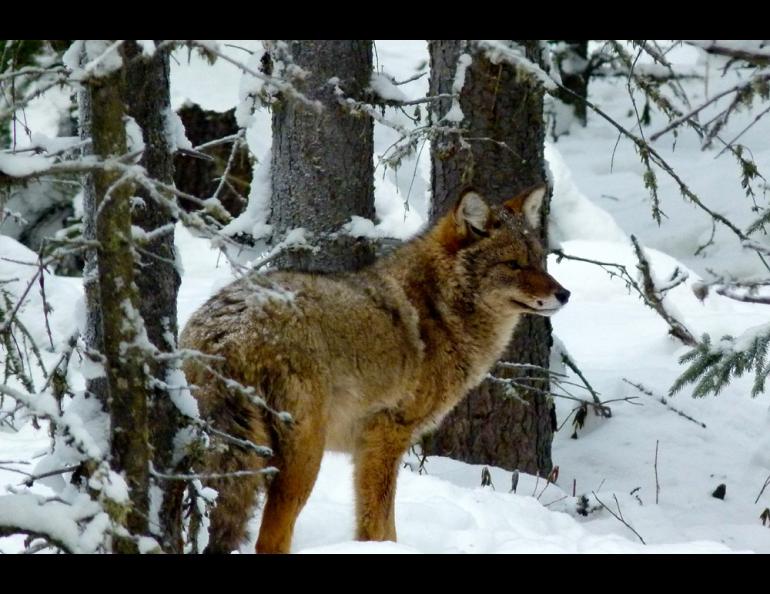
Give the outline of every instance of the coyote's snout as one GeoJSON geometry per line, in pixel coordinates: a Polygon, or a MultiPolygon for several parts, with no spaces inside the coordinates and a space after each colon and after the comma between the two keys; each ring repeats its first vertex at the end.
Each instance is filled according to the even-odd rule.
{"type": "MultiPolygon", "coordinates": [[[[396,540],[394,501],[399,459],[420,434],[434,427],[484,375],[502,353],[521,314],[551,315],[567,302],[570,293],[546,272],[544,253],[537,234],[539,208],[546,189],[538,187],[497,206],[489,206],[477,191],[464,191],[453,210],[427,231],[370,267],[355,273],[328,275],[276,272],[239,279],[215,295],[193,315],[182,335],[182,346],[218,357],[187,361],[185,371],[204,415],[219,430],[243,440],[271,446],[274,457],[266,461],[250,448],[228,438],[210,450],[205,464],[210,472],[225,473],[274,465],[280,471],[269,481],[257,552],[289,552],[295,521],[312,490],[325,448],[352,452],[355,469],[357,536],[358,540],[396,540]],[[228,377],[252,389],[274,410],[288,411],[294,420],[289,425],[254,401],[254,396],[226,381],[228,377]]],[[[209,552],[228,552],[239,545],[260,483],[257,475],[210,481],[220,493],[211,519],[209,552]]]]}

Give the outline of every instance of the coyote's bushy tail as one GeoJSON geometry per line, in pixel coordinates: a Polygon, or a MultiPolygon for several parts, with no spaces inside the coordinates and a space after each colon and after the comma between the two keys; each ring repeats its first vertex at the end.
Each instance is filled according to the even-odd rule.
{"type": "MultiPolygon", "coordinates": [[[[187,365],[185,370],[189,384],[196,386],[194,393],[199,402],[202,415],[215,429],[237,439],[232,439],[212,435],[212,442],[203,456],[200,471],[204,474],[232,474],[242,471],[258,471],[267,467],[267,460],[252,447],[237,444],[235,440],[242,440],[246,443],[271,447],[272,443],[262,410],[247,400],[247,396],[227,386],[202,366],[193,362],[187,365]]],[[[266,488],[264,474],[246,474],[205,480],[204,485],[215,489],[218,494],[210,519],[209,540],[205,553],[229,553],[237,548],[244,542],[247,522],[256,502],[257,494],[266,488]]],[[[222,375],[227,378],[227,371],[223,370],[222,375]]]]}

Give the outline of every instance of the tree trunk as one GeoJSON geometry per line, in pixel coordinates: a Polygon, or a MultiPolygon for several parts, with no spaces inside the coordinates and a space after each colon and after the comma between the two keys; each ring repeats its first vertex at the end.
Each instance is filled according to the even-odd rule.
{"type": "Polygon", "coordinates": [[[294,63],[309,72],[309,77],[296,85],[308,98],[320,101],[324,108],[319,112],[297,101],[281,98],[273,107],[273,141],[271,171],[273,196],[271,222],[274,226],[274,237],[280,239],[291,229],[301,227],[312,233],[311,243],[322,248],[316,254],[306,250],[285,253],[277,263],[283,268],[325,272],[357,269],[373,261],[374,251],[369,241],[341,234],[332,238],[353,215],[374,219],[373,160],[373,122],[369,116],[354,116],[338,102],[329,79],[337,76],[339,86],[348,97],[360,98],[368,85],[372,70],[372,42],[368,40],[345,40],[287,41],[294,63]]]}
{"type": "MultiPolygon", "coordinates": [[[[464,41],[430,41],[431,69],[430,94],[451,93],[459,56],[466,52],[473,57],[467,71],[459,104],[465,117],[460,125],[467,129],[464,149],[457,134],[446,134],[433,141],[431,152],[433,199],[430,218],[435,221],[455,203],[462,186],[469,184],[478,189],[489,201],[499,203],[546,179],[543,154],[544,132],[542,87],[533,77],[506,63],[494,64],[474,44],[464,41]]],[[[551,471],[552,405],[544,396],[534,392],[519,393],[529,405],[506,398],[500,386],[486,382],[467,396],[447,417],[437,432],[425,441],[428,453],[450,456],[467,462],[488,464],[544,475],[551,471]]],[[[547,367],[551,342],[551,325],[547,318],[526,315],[522,317],[503,359],[547,367]]],[[[520,41],[530,59],[539,60],[538,41],[520,41]]],[[[434,123],[449,111],[452,100],[442,100],[434,110],[434,123]]],[[[548,211],[548,199],[543,204],[543,222],[548,211]]],[[[542,238],[545,243],[547,227],[542,225],[542,238]]],[[[547,389],[547,381],[536,384],[541,389],[547,389]]]]}
{"type": "MultiPolygon", "coordinates": [[[[585,127],[587,122],[587,106],[585,101],[587,97],[588,77],[587,66],[588,40],[553,40],[551,44],[558,44],[558,50],[554,52],[554,61],[559,73],[563,86],[573,92],[571,93],[560,88],[557,92],[555,100],[560,101],[571,111],[573,117],[581,126],[585,127]]],[[[562,122],[557,120],[563,116],[557,111],[553,129],[553,136],[557,137],[568,132],[570,121],[562,122]]]]}
{"type": "MultiPolygon", "coordinates": [[[[213,196],[219,185],[219,179],[224,174],[233,149],[233,142],[202,149],[204,153],[212,157],[211,161],[181,153],[176,155],[174,159],[175,170],[174,179],[177,189],[203,199],[213,196]]],[[[179,109],[178,114],[183,123],[187,137],[194,146],[238,133],[234,108],[225,112],[204,110],[196,104],[188,104],[179,109]]],[[[240,142],[237,148],[227,177],[227,181],[219,196],[219,200],[231,216],[236,217],[244,211],[249,194],[252,175],[252,166],[246,142],[240,142]]],[[[180,205],[188,211],[200,209],[199,205],[184,198],[179,198],[180,205]]]]}
{"type": "MultiPolygon", "coordinates": [[[[173,215],[153,199],[145,189],[139,187],[135,193],[145,203],[134,208],[131,214],[133,224],[149,232],[168,225],[168,230],[142,246],[140,253],[142,264],[136,269],[135,282],[141,296],[139,308],[149,339],[158,350],[166,352],[175,350],[178,331],[177,320],[177,300],[180,278],[175,262],[173,215]]],[[[142,56],[140,46],[130,39],[124,44],[126,61],[126,84],[124,98],[128,113],[141,128],[145,147],[140,163],[146,170],[150,177],[168,184],[173,184],[173,156],[167,133],[166,119],[170,113],[169,68],[169,49],[157,50],[152,57],[142,56]]],[[[174,438],[185,421],[163,387],[155,387],[150,394],[150,430],[154,466],[161,472],[180,471],[173,467],[174,438]]],[[[158,535],[164,552],[182,553],[182,497],[185,485],[181,480],[159,485],[163,494],[158,517],[158,535]]],[[[151,377],[165,381],[169,371],[169,363],[154,360],[149,363],[151,377]]]]}
{"type": "MultiPolygon", "coordinates": [[[[111,468],[125,477],[130,491],[131,505],[125,517],[112,518],[124,525],[132,536],[148,534],[149,487],[148,478],[149,446],[148,442],[146,378],[143,367],[147,357],[137,341],[141,331],[141,320],[138,316],[139,296],[134,280],[134,252],[131,239],[131,200],[134,188],[116,170],[98,170],[89,176],[84,199],[85,221],[85,238],[99,242],[99,248],[88,253],[84,276],[87,302],[87,326],[86,339],[88,347],[103,354],[106,377],[88,381],[87,387],[103,404],[110,418],[111,468]]],[[[126,153],[126,134],[123,119],[125,115],[123,92],[125,84],[125,69],[121,68],[108,75],[85,81],[80,110],[82,120],[80,136],[92,138],[91,151],[101,160],[121,156],[126,153]]],[[[138,550],[132,537],[114,537],[114,553],[133,553],[138,550]]]]}

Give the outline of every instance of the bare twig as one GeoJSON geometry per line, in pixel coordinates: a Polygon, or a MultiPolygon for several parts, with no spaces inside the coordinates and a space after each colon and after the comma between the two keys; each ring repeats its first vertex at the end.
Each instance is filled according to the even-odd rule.
{"type": "Polygon", "coordinates": [[[672,121],[662,129],[650,136],[650,141],[655,141],[661,136],[695,117],[700,112],[707,107],[725,96],[730,94],[739,92],[752,85],[751,81],[738,85],[717,94],[712,97],[688,113],[672,121]]]}
{"type": "Polygon", "coordinates": [[[680,416],[700,426],[705,429],[706,428],[706,424],[699,421],[690,416],[669,404],[666,398],[661,396],[655,395],[651,390],[640,383],[635,383],[624,377],[623,381],[639,390],[641,393],[646,395],[661,403],[668,408],[680,416]]]}
{"type": "Polygon", "coordinates": [[[751,122],[742,129],[732,140],[728,141],[726,145],[716,154],[714,158],[717,158],[737,142],[738,139],[742,136],[752,127],[763,117],[770,111],[770,105],[754,117],[754,118],[751,122]]]}
{"type": "Polygon", "coordinates": [[[20,484],[29,487],[31,487],[35,481],[46,477],[69,473],[69,472],[73,472],[79,468],[79,465],[73,465],[69,466],[34,475],[27,473],[22,473],[29,477],[20,484]]]}
{"type": "Polygon", "coordinates": [[[45,290],[45,273],[42,251],[38,255],[39,264],[41,271],[38,277],[42,302],[42,306],[46,331],[49,340],[51,351],[55,350],[49,320],[49,315],[51,308],[47,300],[45,290]]]}
{"type": "Polygon", "coordinates": [[[758,494],[756,499],[755,500],[755,505],[759,500],[763,493],[770,483],[770,474],[765,481],[763,486],[758,494]]]}
{"type": "Polygon", "coordinates": [[[373,104],[380,105],[384,105],[393,107],[417,105],[426,103],[430,103],[449,98],[450,99],[455,97],[455,95],[448,93],[443,93],[409,100],[387,99],[380,98],[373,104]]]}
{"type": "Polygon", "coordinates": [[[591,491],[594,497],[604,509],[605,509],[614,517],[633,532],[639,539],[642,543],[646,545],[646,543],[640,534],[622,517],[622,513],[617,499],[615,495],[613,494],[618,510],[619,515],[614,512],[603,502],[599,499],[595,492],[591,491]]]}
{"type": "Polygon", "coordinates": [[[263,72],[257,71],[249,67],[242,62],[231,57],[221,51],[211,44],[198,40],[187,40],[188,44],[201,48],[206,52],[215,55],[219,58],[234,65],[245,73],[270,84],[290,98],[295,99],[317,111],[322,109],[321,103],[310,99],[300,92],[289,82],[285,80],[273,77],[263,72]]]}
{"type": "Polygon", "coordinates": [[[254,452],[261,457],[268,458],[273,455],[272,449],[265,446],[261,446],[249,440],[239,438],[215,428],[207,422],[194,419],[188,419],[198,425],[205,430],[227,442],[237,446],[243,449],[250,450],[254,452]]]}
{"type": "Polygon", "coordinates": [[[0,82],[14,78],[32,74],[38,75],[55,74],[55,75],[62,74],[66,74],[66,71],[64,67],[43,68],[27,66],[16,70],[0,74],[0,82]]]}
{"type": "Polygon", "coordinates": [[[220,177],[220,181],[215,191],[210,199],[218,199],[225,186],[226,182],[236,158],[238,152],[241,147],[241,144],[246,132],[245,128],[241,128],[236,135],[236,139],[233,141],[229,157],[225,169],[220,177]]]}
{"type": "MultiPolygon", "coordinates": [[[[57,252],[36,264],[37,269],[33,275],[28,281],[27,284],[19,297],[13,309],[6,316],[0,328],[0,334],[7,331],[15,320],[19,310],[37,280],[39,276],[43,274],[47,266],[57,261],[67,254],[57,252]]],[[[82,246],[80,249],[74,248],[69,252],[82,251],[89,246],[82,246]]]]}
{"type": "MultiPolygon", "coordinates": [[[[564,352],[561,352],[561,361],[574,372],[578,376],[592,396],[596,404],[602,404],[598,394],[583,375],[576,363],[564,352]]],[[[607,414],[601,411],[604,416],[611,416],[611,413],[607,414]]],[[[600,412],[597,408],[596,413],[600,412]]]]}
{"type": "Polygon", "coordinates": [[[719,44],[715,41],[709,44],[699,43],[688,40],[688,44],[702,49],[706,52],[710,54],[728,57],[734,60],[741,60],[750,64],[758,66],[765,66],[770,65],[770,53],[763,52],[758,50],[756,51],[747,50],[744,48],[735,48],[719,44]]]}
{"type": "Polygon", "coordinates": [[[656,506],[659,502],[659,498],[660,488],[658,470],[658,460],[659,440],[656,440],[655,456],[654,465],[655,476],[656,486],[656,506]]]}
{"type": "MultiPolygon", "coordinates": [[[[612,416],[610,408],[606,405],[611,402],[625,401],[634,404],[635,397],[626,397],[613,399],[601,402],[589,401],[572,395],[568,393],[560,393],[542,389],[519,381],[523,379],[540,380],[545,379],[538,377],[504,378],[489,374],[485,375],[486,380],[511,388],[505,395],[513,398],[526,405],[530,403],[523,399],[516,393],[516,389],[535,392],[542,395],[570,400],[578,402],[588,407],[592,407],[598,415],[608,418],[612,416]]],[[[562,389],[566,391],[563,385],[564,381],[554,377],[553,381],[562,389]]],[[[571,384],[580,387],[584,389],[584,387],[577,384],[571,384]]]]}
{"type": "MultiPolygon", "coordinates": [[[[670,333],[684,342],[688,334],[693,341],[694,339],[685,326],[665,309],[660,302],[660,298],[656,297],[656,290],[649,276],[649,264],[642,255],[639,264],[645,283],[649,277],[649,283],[643,289],[623,265],[618,263],[595,260],[567,254],[560,249],[550,252],[557,255],[559,261],[563,258],[598,265],[612,277],[617,277],[624,281],[629,289],[633,289],[642,299],[645,304],[659,314],[670,327],[670,333]],[[647,275],[642,268],[642,258],[646,264],[647,275]]],[[[638,259],[642,249],[637,249],[638,243],[632,235],[638,259]]]]}
{"type": "MultiPolygon", "coordinates": [[[[658,152],[646,142],[628,130],[590,101],[562,85],[558,85],[561,89],[583,102],[597,114],[604,119],[618,131],[633,142],[645,163],[649,160],[665,172],[677,185],[681,194],[700,209],[711,217],[715,221],[726,227],[744,242],[749,237],[722,214],[714,211],[704,204],[701,200],[658,152]]],[[[765,267],[770,271],[770,266],[758,251],[757,255],[765,267]]],[[[769,73],[766,79],[770,79],[769,73]]]]}
{"type": "Polygon", "coordinates": [[[400,86],[417,80],[427,75],[427,72],[422,72],[414,75],[402,81],[393,81],[394,86],[400,86]]]}
{"type": "MultiPolygon", "coordinates": [[[[727,279],[720,275],[715,275],[713,271],[706,269],[716,277],[708,282],[701,281],[693,285],[692,289],[697,298],[702,301],[707,297],[712,287],[718,287],[714,290],[719,294],[728,298],[740,301],[764,304],[769,302],[767,297],[757,295],[758,289],[770,286],[770,279],[764,279],[745,281],[731,279],[727,279]],[[738,290],[743,290],[747,291],[746,293],[738,292],[738,290]]],[[[745,244],[751,243],[753,249],[764,253],[770,255],[770,251],[756,242],[745,242],[745,244]]]]}
{"type": "Polygon", "coordinates": [[[241,138],[240,130],[238,133],[233,134],[217,139],[209,141],[194,147],[194,151],[199,152],[205,149],[217,146],[228,143],[234,142],[241,138]]]}
{"type": "Polygon", "coordinates": [[[156,470],[150,461],[150,473],[153,477],[165,480],[191,481],[196,480],[212,480],[234,478],[247,476],[264,475],[271,476],[278,473],[278,469],[272,466],[261,469],[245,470],[235,471],[224,473],[219,473],[199,474],[195,473],[187,474],[174,474],[162,473],[156,470]]]}
{"type": "Polygon", "coordinates": [[[770,304],[770,296],[757,296],[745,293],[740,293],[736,291],[734,287],[721,286],[716,288],[715,292],[721,295],[734,300],[743,302],[761,304],[770,304]]]}
{"type": "Polygon", "coordinates": [[[542,505],[545,507],[549,507],[549,506],[564,500],[568,498],[568,494],[557,499],[545,504],[542,505]]]}

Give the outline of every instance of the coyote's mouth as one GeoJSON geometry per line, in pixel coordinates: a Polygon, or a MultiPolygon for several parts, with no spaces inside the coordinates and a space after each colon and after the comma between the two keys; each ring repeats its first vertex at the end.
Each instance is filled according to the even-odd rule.
{"type": "Polygon", "coordinates": [[[509,300],[514,304],[524,309],[526,312],[548,317],[552,315],[561,309],[561,306],[553,308],[544,308],[538,309],[514,299],[509,300]]]}

